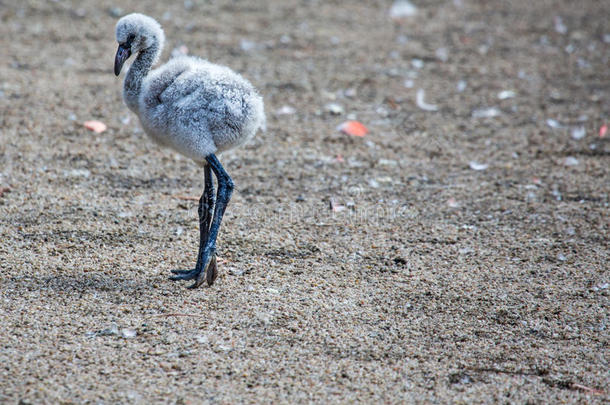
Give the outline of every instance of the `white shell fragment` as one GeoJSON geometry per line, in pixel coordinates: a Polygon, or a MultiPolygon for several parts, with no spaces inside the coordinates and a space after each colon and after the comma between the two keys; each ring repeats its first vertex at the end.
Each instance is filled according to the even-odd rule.
{"type": "Polygon", "coordinates": [[[410,2],[406,0],[396,0],[391,7],[389,12],[391,19],[398,19],[406,17],[410,17],[417,14],[417,7],[410,2]]]}
{"type": "Polygon", "coordinates": [[[586,131],[584,127],[583,126],[579,126],[572,129],[571,134],[572,138],[576,140],[578,140],[583,139],[586,135],[586,131]]]}
{"type": "Polygon", "coordinates": [[[121,332],[121,336],[126,339],[135,337],[137,334],[137,332],[135,330],[131,329],[122,329],[121,332]]]}
{"type": "Polygon", "coordinates": [[[469,167],[473,170],[477,171],[481,171],[486,170],[489,166],[488,164],[480,163],[475,161],[471,161],[469,164],[469,167]]]}
{"type": "Polygon", "coordinates": [[[275,114],[278,115],[291,115],[296,113],[296,109],[295,108],[288,105],[285,105],[276,110],[275,114]]]}
{"type": "Polygon", "coordinates": [[[500,110],[494,107],[489,107],[491,108],[485,108],[475,109],[472,113],[472,117],[475,118],[491,118],[499,116],[501,114],[500,110]]]}
{"type": "Polygon", "coordinates": [[[416,98],[416,103],[419,108],[426,111],[437,111],[438,107],[435,105],[427,103],[424,99],[425,97],[425,92],[422,88],[417,91],[416,98]]]}
{"type": "Polygon", "coordinates": [[[499,92],[498,95],[497,94],[498,99],[503,100],[511,98],[513,98],[516,96],[516,92],[511,90],[506,90],[499,92]]]}

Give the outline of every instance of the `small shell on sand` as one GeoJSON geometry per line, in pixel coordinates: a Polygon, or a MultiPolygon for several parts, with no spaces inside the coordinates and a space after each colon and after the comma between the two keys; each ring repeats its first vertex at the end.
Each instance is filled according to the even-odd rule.
{"type": "Polygon", "coordinates": [[[100,133],[104,132],[107,128],[106,124],[100,121],[92,120],[90,121],[85,121],[83,125],[88,129],[96,133],[100,133]]]}

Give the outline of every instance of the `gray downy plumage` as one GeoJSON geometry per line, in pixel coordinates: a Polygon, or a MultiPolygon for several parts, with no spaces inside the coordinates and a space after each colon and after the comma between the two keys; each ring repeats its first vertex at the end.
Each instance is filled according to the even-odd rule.
{"type": "Polygon", "coordinates": [[[128,107],[137,114],[146,133],[158,143],[171,148],[204,166],[205,189],[199,202],[200,241],[196,267],[191,270],[173,270],[172,280],[194,280],[193,289],[199,286],[205,281],[212,286],[217,274],[216,253],[216,239],[225,209],[230,199],[234,184],[215,155],[239,145],[255,135],[259,129],[265,130],[265,118],[263,100],[250,83],[231,69],[195,57],[185,56],[175,58],[151,71],[152,66],[157,62],[163,47],[165,36],[158,22],[145,15],[134,13],[121,18],[116,25],[116,38],[119,44],[115,59],[114,71],[118,77],[124,63],[132,54],[137,55],[124,80],[123,97],[128,107]],[[218,190],[215,196],[212,174],[216,175],[218,190]]]}

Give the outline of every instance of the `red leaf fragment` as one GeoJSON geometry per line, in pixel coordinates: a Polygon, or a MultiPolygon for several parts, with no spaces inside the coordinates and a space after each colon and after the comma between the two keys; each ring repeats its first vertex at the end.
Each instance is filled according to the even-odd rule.
{"type": "Polygon", "coordinates": [[[100,121],[92,120],[90,121],[85,121],[84,124],[85,128],[86,128],[96,133],[100,133],[104,132],[107,128],[106,124],[100,121]]]}
{"type": "Polygon", "coordinates": [[[608,130],[608,126],[609,125],[605,124],[601,126],[599,132],[599,137],[601,138],[605,136],[608,130]]]}
{"type": "Polygon", "coordinates": [[[348,135],[361,137],[365,136],[368,132],[368,128],[358,121],[347,121],[339,125],[337,129],[342,132],[348,135]]]}

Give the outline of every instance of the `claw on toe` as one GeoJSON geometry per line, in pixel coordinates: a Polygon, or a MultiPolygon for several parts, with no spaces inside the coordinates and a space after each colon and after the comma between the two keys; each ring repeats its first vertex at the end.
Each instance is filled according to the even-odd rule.
{"type": "Polygon", "coordinates": [[[206,279],[208,286],[212,286],[218,274],[217,269],[217,263],[216,256],[214,256],[211,261],[206,271],[206,279]]]}
{"type": "Polygon", "coordinates": [[[194,284],[188,287],[191,288],[197,288],[202,285],[205,280],[207,282],[208,286],[212,285],[217,276],[217,269],[216,256],[214,255],[208,260],[207,265],[203,266],[203,270],[199,273],[194,284]]]}

